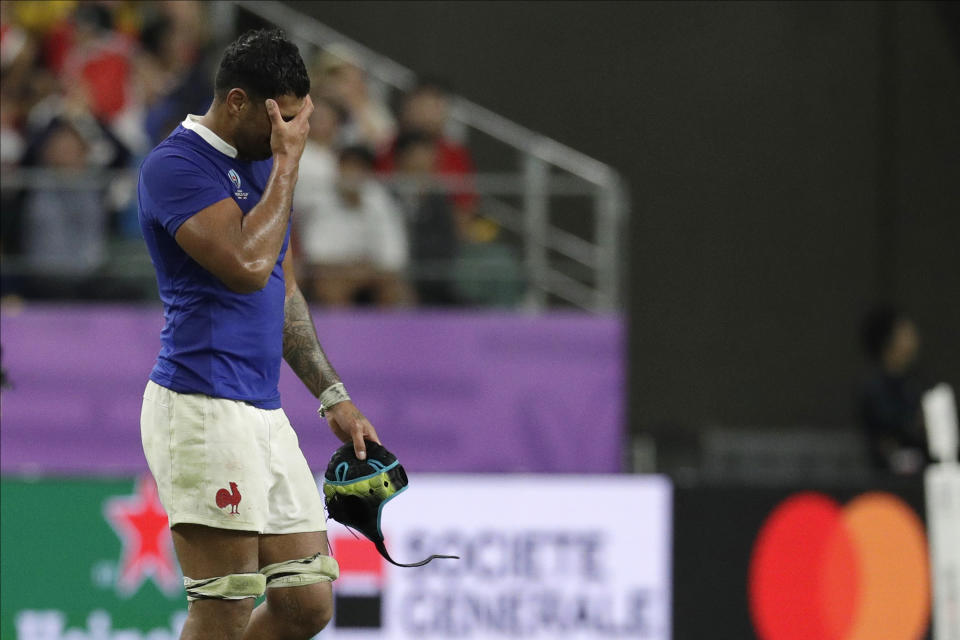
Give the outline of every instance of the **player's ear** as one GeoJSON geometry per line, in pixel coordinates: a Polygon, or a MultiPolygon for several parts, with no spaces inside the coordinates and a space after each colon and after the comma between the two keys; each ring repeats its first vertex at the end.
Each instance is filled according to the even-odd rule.
{"type": "Polygon", "coordinates": [[[228,93],[226,97],[226,105],[229,114],[236,117],[240,117],[251,107],[249,97],[243,89],[237,88],[233,88],[228,93]]]}

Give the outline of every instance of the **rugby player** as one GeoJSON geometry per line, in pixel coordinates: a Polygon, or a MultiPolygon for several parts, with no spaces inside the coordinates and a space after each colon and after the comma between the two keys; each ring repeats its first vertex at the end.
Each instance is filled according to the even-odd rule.
{"type": "Polygon", "coordinates": [[[143,160],[138,187],[140,225],[156,271],[165,316],[161,349],[144,394],[140,426],[145,454],[167,514],[190,605],[181,639],[307,639],[324,627],[332,615],[332,583],[339,569],[328,551],[323,503],[296,436],[280,406],[278,383],[281,355],[320,402],[320,411],[337,437],[353,444],[358,458],[365,459],[364,438],[380,442],[373,427],[352,402],[320,344],[307,306],[295,279],[289,248],[291,204],[312,109],[307,71],[297,49],[279,30],[247,32],[227,48],[216,73],[214,102],[204,116],[190,115],[143,160]],[[265,602],[254,609],[255,598],[266,592],[265,602]]]}

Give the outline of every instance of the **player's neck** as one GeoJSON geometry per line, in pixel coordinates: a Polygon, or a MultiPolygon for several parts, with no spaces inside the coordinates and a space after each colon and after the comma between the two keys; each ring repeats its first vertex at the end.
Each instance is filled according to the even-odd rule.
{"type": "Polygon", "coordinates": [[[215,101],[210,107],[206,114],[200,117],[199,123],[210,130],[226,143],[236,148],[232,127],[226,113],[220,109],[215,101]]]}

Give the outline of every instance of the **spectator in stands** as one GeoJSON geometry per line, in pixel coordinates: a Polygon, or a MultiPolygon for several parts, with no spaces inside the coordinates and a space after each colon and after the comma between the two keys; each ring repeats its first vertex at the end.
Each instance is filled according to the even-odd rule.
{"type": "Polygon", "coordinates": [[[200,26],[204,24],[201,7],[198,2],[178,2],[159,5],[162,10],[148,17],[141,31],[140,38],[142,53],[137,59],[137,78],[145,108],[145,128],[150,140],[151,148],[163,140],[183,119],[185,114],[206,112],[210,101],[212,71],[204,54],[205,38],[200,26]]]}
{"type": "Polygon", "coordinates": [[[15,14],[27,20],[40,43],[27,86],[28,126],[32,133],[44,130],[52,120],[77,105],[111,129],[113,135],[122,140],[125,148],[134,149],[146,147],[149,142],[143,130],[142,113],[133,80],[133,61],[137,14],[137,7],[129,3],[94,2],[72,3],[27,2],[15,4],[15,14]]]}
{"type": "MultiPolygon", "coordinates": [[[[304,151],[301,157],[298,185],[294,195],[294,216],[297,221],[313,213],[316,203],[332,202],[336,197],[340,129],[347,117],[345,112],[338,102],[328,97],[318,95],[312,99],[315,107],[310,119],[310,129],[304,151]]],[[[303,288],[307,296],[313,295],[309,284],[312,280],[311,270],[304,265],[301,242],[301,225],[295,224],[292,237],[294,251],[293,255],[300,282],[307,283],[303,288]]]]}
{"type": "Polygon", "coordinates": [[[874,468],[901,474],[919,473],[928,459],[925,430],[921,408],[921,398],[925,389],[914,370],[920,342],[917,328],[911,319],[901,311],[891,306],[883,305],[872,310],[864,318],[861,329],[863,347],[871,365],[871,370],[860,390],[858,404],[859,419],[866,435],[874,468]]]}
{"type": "Polygon", "coordinates": [[[407,131],[400,134],[394,144],[397,172],[403,181],[398,185],[397,196],[405,212],[411,244],[410,253],[415,269],[414,284],[419,303],[430,306],[447,306],[459,303],[451,280],[459,247],[459,238],[453,210],[449,199],[436,184],[434,169],[436,165],[436,145],[433,137],[426,132],[407,131]]]}
{"type": "MultiPolygon", "coordinates": [[[[9,210],[5,207],[5,218],[12,217],[12,224],[5,223],[4,235],[11,226],[16,233],[16,239],[4,239],[4,244],[18,252],[40,277],[25,280],[23,293],[75,296],[77,279],[90,274],[106,260],[106,239],[112,212],[123,204],[122,184],[126,183],[128,195],[130,181],[121,177],[113,182],[108,189],[53,188],[48,181],[42,188],[21,190],[9,196],[14,204],[9,210]],[[111,198],[103,198],[106,191],[111,198]]],[[[20,163],[25,168],[77,170],[103,168],[127,168],[130,156],[128,149],[107,126],[90,112],[86,94],[75,86],[66,94],[49,93],[29,111],[26,144],[20,163]]],[[[38,84],[29,83],[21,89],[27,105],[31,95],[39,98],[46,83],[44,74],[38,73],[38,84]]]]}
{"type": "MultiPolygon", "coordinates": [[[[450,95],[446,85],[438,81],[424,80],[404,96],[400,108],[400,131],[416,131],[428,135],[433,141],[435,148],[433,172],[437,175],[467,182],[467,188],[454,190],[451,195],[459,233],[465,239],[474,237],[471,228],[475,218],[477,197],[468,184],[476,171],[468,149],[448,136],[450,105],[450,95]]],[[[378,169],[387,174],[395,169],[395,150],[392,146],[378,158],[378,169]]]]}
{"type": "MultiPolygon", "coordinates": [[[[136,172],[146,153],[169,135],[188,114],[204,114],[209,107],[214,71],[210,66],[213,61],[204,49],[206,41],[204,9],[201,3],[191,0],[182,0],[177,2],[151,3],[143,6],[143,26],[139,33],[140,48],[134,59],[134,88],[138,103],[130,115],[128,125],[136,125],[140,130],[138,137],[140,143],[131,157],[130,169],[136,172]]],[[[119,207],[116,229],[124,238],[139,238],[141,233],[136,199],[131,188],[126,206],[119,207]]]]}
{"type": "Polygon", "coordinates": [[[3,1],[0,5],[0,72],[3,78],[3,87],[5,91],[13,89],[19,91],[24,85],[33,65],[37,50],[36,43],[27,30],[15,21],[9,2],[3,1]]]}
{"type": "Polygon", "coordinates": [[[25,148],[25,141],[19,125],[22,115],[19,102],[16,95],[13,91],[8,92],[4,89],[0,94],[0,166],[5,168],[15,166],[21,161],[25,148]]]}
{"type": "Polygon", "coordinates": [[[300,179],[297,186],[296,195],[300,202],[309,202],[320,197],[325,197],[334,190],[338,167],[338,144],[341,128],[347,116],[342,107],[331,98],[320,95],[314,99],[314,109],[310,119],[310,133],[300,163],[300,179]]]}
{"type": "Polygon", "coordinates": [[[297,189],[294,202],[295,216],[302,258],[308,281],[305,287],[313,299],[330,306],[343,306],[371,302],[379,306],[395,306],[407,303],[410,298],[403,274],[408,262],[407,238],[401,214],[385,189],[373,178],[374,154],[363,146],[348,146],[340,152],[335,190],[328,192],[297,189]]]}
{"type": "Polygon", "coordinates": [[[42,163],[41,153],[42,146],[51,131],[66,123],[83,138],[87,150],[85,161],[89,166],[101,168],[120,169],[128,167],[131,155],[129,149],[114,133],[110,127],[91,112],[82,92],[72,91],[43,106],[44,113],[40,116],[35,108],[31,115],[34,119],[30,128],[31,134],[28,138],[27,148],[22,161],[25,166],[34,166],[42,163]]]}
{"type": "Polygon", "coordinates": [[[322,52],[315,65],[311,80],[318,93],[329,96],[340,103],[349,115],[342,132],[345,145],[363,145],[378,151],[386,147],[395,135],[396,123],[386,104],[375,95],[368,82],[367,75],[358,59],[349,48],[335,44],[322,52]]]}
{"type": "MultiPolygon", "coordinates": [[[[32,35],[18,21],[11,3],[2,0],[0,4],[0,167],[5,177],[10,169],[15,169],[21,162],[26,146],[24,123],[29,101],[29,90],[38,48],[32,35]]],[[[0,254],[6,262],[7,256],[17,256],[21,250],[22,220],[20,209],[22,193],[20,189],[4,188],[0,193],[0,254]]],[[[0,296],[21,290],[21,278],[6,268],[0,274],[0,296]]]]}
{"type": "MultiPolygon", "coordinates": [[[[27,2],[12,3],[5,0],[0,3],[0,73],[3,77],[0,92],[8,103],[7,113],[16,112],[16,130],[22,137],[26,137],[27,116],[34,105],[49,94],[60,89],[53,75],[41,62],[40,54],[42,49],[40,39],[43,34],[38,25],[31,27],[22,23],[21,14],[31,15],[31,11],[24,11],[37,3],[27,2]]],[[[57,5],[56,9],[52,8],[48,15],[57,15],[62,6],[57,5]]],[[[5,150],[4,154],[10,154],[10,150],[5,150]]]]}
{"type": "MultiPolygon", "coordinates": [[[[3,89],[0,92],[0,168],[5,176],[7,171],[17,167],[24,153],[25,141],[19,128],[20,112],[20,105],[14,92],[3,89]]],[[[3,189],[0,193],[0,250],[0,256],[16,255],[20,248],[19,244],[21,218],[19,208],[19,190],[11,189],[3,189]]],[[[4,271],[0,276],[0,296],[18,288],[19,279],[4,271]]]]}
{"type": "MultiPolygon", "coordinates": [[[[72,277],[88,275],[101,266],[106,256],[106,243],[108,218],[99,190],[54,185],[33,190],[27,197],[25,207],[24,234],[25,257],[36,270],[54,275],[72,277]]],[[[85,139],[74,125],[67,120],[58,120],[53,123],[40,143],[39,158],[41,167],[70,172],[82,171],[90,166],[89,157],[90,149],[85,139]]]]}
{"type": "Polygon", "coordinates": [[[122,32],[115,27],[116,17],[112,6],[96,2],[78,3],[73,19],[72,31],[68,32],[65,52],[59,75],[62,86],[67,90],[79,92],[93,116],[110,127],[124,142],[125,146],[136,149],[147,147],[148,141],[142,130],[142,113],[137,102],[133,84],[134,54],[134,41],[130,34],[122,32]]]}

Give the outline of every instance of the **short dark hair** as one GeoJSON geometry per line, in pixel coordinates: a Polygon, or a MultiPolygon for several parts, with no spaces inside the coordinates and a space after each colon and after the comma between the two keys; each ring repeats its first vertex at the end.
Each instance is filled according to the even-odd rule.
{"type": "Polygon", "coordinates": [[[345,146],[339,153],[339,162],[350,161],[357,161],[364,165],[369,170],[375,169],[376,163],[376,157],[373,151],[368,147],[361,144],[345,146]]]}
{"type": "Polygon", "coordinates": [[[432,146],[436,143],[434,137],[427,133],[418,129],[404,130],[398,135],[393,145],[393,152],[396,158],[399,158],[412,149],[418,146],[432,146]]]}
{"type": "Polygon", "coordinates": [[[873,361],[878,361],[882,356],[884,351],[889,344],[898,323],[906,317],[901,310],[891,304],[881,304],[870,310],[864,317],[861,324],[861,341],[866,356],[873,361]]]}
{"type": "Polygon", "coordinates": [[[319,94],[312,97],[313,102],[316,107],[323,105],[328,106],[335,114],[336,120],[338,125],[342,125],[348,122],[349,118],[349,112],[345,106],[338,100],[331,96],[326,94],[319,94]]]}
{"type": "Polygon", "coordinates": [[[247,31],[228,46],[221,60],[215,79],[215,95],[222,99],[232,88],[240,88],[257,98],[268,99],[290,94],[303,99],[310,91],[310,82],[306,68],[298,49],[280,29],[247,31]]]}
{"type": "Polygon", "coordinates": [[[78,24],[85,25],[100,33],[111,31],[114,27],[114,18],[112,12],[106,7],[100,4],[90,3],[79,3],[74,13],[74,21],[78,24]]]}

